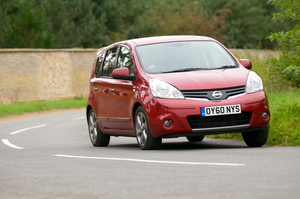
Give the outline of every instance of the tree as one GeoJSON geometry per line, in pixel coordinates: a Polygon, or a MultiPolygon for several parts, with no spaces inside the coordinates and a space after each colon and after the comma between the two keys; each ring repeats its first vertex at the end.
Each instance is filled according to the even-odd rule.
{"type": "Polygon", "coordinates": [[[89,48],[93,47],[98,48],[104,45],[104,43],[107,39],[106,30],[105,19],[104,17],[96,18],[93,10],[96,5],[92,0],[17,0],[0,0],[0,18],[1,22],[0,31],[0,48],[67,48],[78,47],[89,48]]]}
{"type": "Polygon", "coordinates": [[[54,41],[55,41],[53,47],[56,48],[62,48],[81,47],[88,48],[95,47],[97,48],[102,46],[106,38],[106,31],[105,20],[102,16],[98,18],[95,17],[93,10],[97,5],[91,0],[36,0],[36,3],[40,5],[45,8],[46,14],[51,23],[52,29],[55,36],[54,41]]]}
{"type": "Polygon", "coordinates": [[[275,14],[272,21],[280,21],[282,22],[285,18],[289,18],[291,20],[295,23],[294,27],[290,30],[286,32],[282,31],[281,32],[273,33],[268,37],[271,41],[277,41],[279,48],[282,52],[281,56],[277,59],[275,58],[270,61],[272,71],[286,79],[290,81],[294,86],[300,87],[300,0],[270,0],[270,2],[282,8],[284,10],[275,14]]]}
{"type": "Polygon", "coordinates": [[[136,38],[138,34],[137,35],[136,29],[134,23],[134,19],[137,19],[141,15],[146,12],[151,7],[152,3],[151,1],[131,0],[93,0],[96,4],[93,11],[97,19],[98,18],[102,18],[104,22],[106,29],[106,39],[104,43],[106,45],[119,41],[134,38],[136,38]]]}
{"type": "Polygon", "coordinates": [[[219,40],[221,40],[225,31],[226,27],[226,18],[231,11],[227,9],[221,9],[217,11],[211,16],[205,15],[201,10],[201,5],[196,1],[192,1],[176,0],[178,1],[170,0],[154,0],[147,11],[141,15],[137,18],[138,22],[138,26],[141,33],[142,37],[148,36],[171,35],[196,35],[209,36],[219,40]]]}
{"type": "Polygon", "coordinates": [[[49,48],[53,43],[53,35],[47,19],[45,15],[45,10],[41,7],[39,8],[34,6],[34,4],[30,1],[15,1],[17,0],[10,1],[5,0],[1,2],[1,17],[3,21],[3,26],[1,25],[1,34],[0,36],[1,40],[0,47],[21,48],[49,48]]]}
{"type": "Polygon", "coordinates": [[[10,20],[8,14],[10,7],[11,7],[10,4],[9,0],[4,0],[0,2],[0,25],[1,23],[0,30],[0,48],[6,47],[7,40],[7,36],[9,35],[10,24],[10,20]]]}
{"type": "Polygon", "coordinates": [[[269,41],[265,39],[271,31],[277,31],[281,29],[285,29],[285,27],[291,25],[288,23],[278,25],[270,23],[273,14],[277,12],[280,8],[277,8],[273,5],[267,3],[267,0],[222,0],[212,1],[202,0],[198,0],[202,7],[202,11],[211,17],[217,11],[221,9],[229,9],[231,13],[226,20],[226,31],[223,38],[222,42],[229,47],[244,48],[274,48],[275,44],[270,43],[269,41]]]}
{"type": "Polygon", "coordinates": [[[273,48],[277,43],[264,39],[271,31],[276,32],[280,30],[288,30],[287,27],[293,27],[288,23],[278,23],[274,24],[270,23],[271,18],[274,13],[282,8],[276,7],[265,0],[217,0],[213,1],[201,0],[155,0],[149,1],[131,0],[30,0],[0,0],[0,48],[71,48],[75,47],[90,48],[98,48],[119,41],[138,37],[134,21],[135,18],[142,37],[151,36],[180,34],[181,35],[188,35],[186,34],[209,36],[219,40],[228,47],[247,48],[273,48]]]}

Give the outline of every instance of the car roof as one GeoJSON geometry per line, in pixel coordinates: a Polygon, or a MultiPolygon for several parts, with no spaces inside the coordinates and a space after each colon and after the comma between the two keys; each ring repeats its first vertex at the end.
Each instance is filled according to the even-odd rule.
{"type": "Polygon", "coordinates": [[[149,37],[132,39],[118,42],[112,44],[108,46],[105,46],[99,49],[97,53],[97,56],[101,54],[100,53],[108,49],[117,45],[123,44],[128,45],[132,47],[136,46],[143,45],[158,43],[172,42],[187,41],[217,41],[214,39],[209,37],[203,36],[183,35],[177,35],[173,36],[161,36],[149,37]]]}
{"type": "Polygon", "coordinates": [[[182,35],[181,35],[179,36],[163,36],[149,37],[133,39],[121,42],[129,43],[133,43],[138,46],[141,45],[151,44],[156,43],[173,42],[180,41],[193,41],[198,40],[196,41],[203,40],[215,40],[209,37],[201,36],[182,35]]]}

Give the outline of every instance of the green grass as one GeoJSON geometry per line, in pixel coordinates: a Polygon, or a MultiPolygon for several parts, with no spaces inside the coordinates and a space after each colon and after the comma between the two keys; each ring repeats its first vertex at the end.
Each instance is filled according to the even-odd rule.
{"type": "Polygon", "coordinates": [[[87,99],[82,97],[76,97],[73,99],[66,99],[55,101],[42,101],[22,102],[15,102],[11,104],[0,105],[0,117],[2,117],[10,115],[17,115],[22,114],[28,112],[37,112],[50,110],[57,109],[66,109],[77,108],[81,108],[86,106],[87,99]]]}
{"type": "Polygon", "coordinates": [[[271,112],[270,131],[270,135],[267,144],[270,145],[293,146],[300,146],[300,89],[292,88],[292,89],[285,91],[274,93],[269,93],[268,96],[271,112]]]}

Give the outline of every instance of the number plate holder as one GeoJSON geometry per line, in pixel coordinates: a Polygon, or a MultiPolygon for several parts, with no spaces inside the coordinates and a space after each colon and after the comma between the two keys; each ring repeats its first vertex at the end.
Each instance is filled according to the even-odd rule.
{"type": "Polygon", "coordinates": [[[205,107],[201,107],[201,115],[202,117],[213,116],[225,115],[234,114],[240,114],[241,112],[241,105],[239,104],[235,104],[237,105],[229,105],[219,106],[205,107]]]}

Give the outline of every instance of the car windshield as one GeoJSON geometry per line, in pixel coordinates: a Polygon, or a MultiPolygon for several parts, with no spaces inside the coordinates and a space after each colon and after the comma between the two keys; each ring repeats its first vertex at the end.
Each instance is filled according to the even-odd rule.
{"type": "Polygon", "coordinates": [[[216,42],[212,41],[185,41],[183,42],[174,42],[153,44],[140,46],[136,47],[137,54],[142,67],[145,72],[150,73],[162,73],[183,72],[199,70],[206,70],[223,69],[234,68],[238,67],[237,64],[230,54],[220,45],[216,42]]]}

